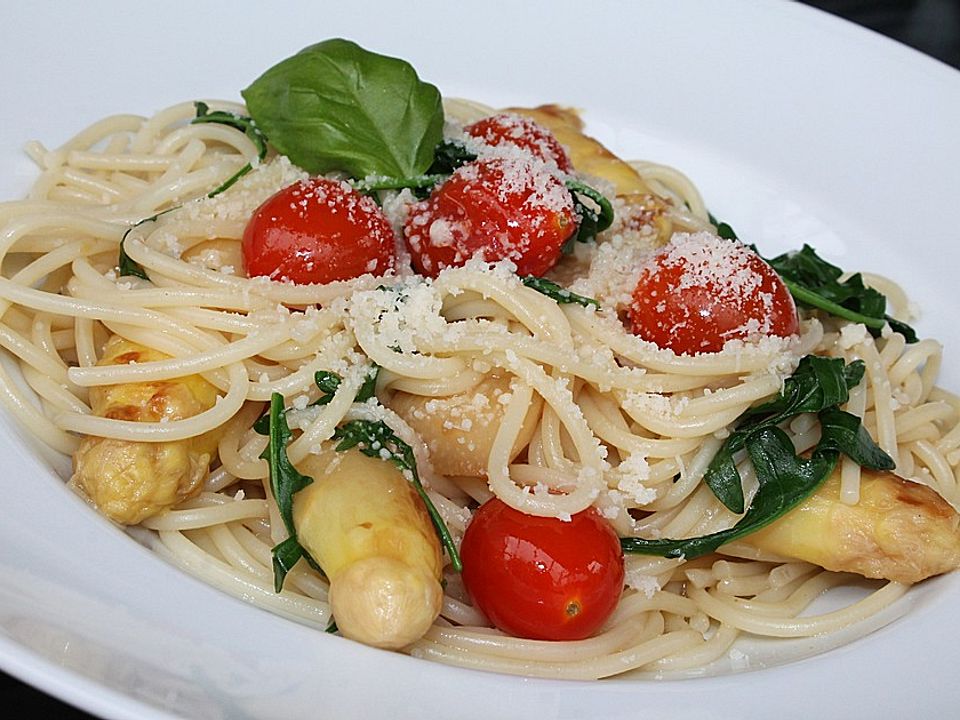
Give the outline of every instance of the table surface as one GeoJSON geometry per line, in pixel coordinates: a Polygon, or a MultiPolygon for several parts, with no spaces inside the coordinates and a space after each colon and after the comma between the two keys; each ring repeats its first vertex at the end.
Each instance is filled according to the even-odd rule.
{"type": "MultiPolygon", "coordinates": [[[[802,0],[807,4],[843,17],[911,46],[960,69],[960,8],[960,0],[802,0]]],[[[94,717],[43,693],[7,675],[0,673],[0,695],[7,707],[16,709],[20,718],[43,718],[54,717],[60,720],[90,720],[94,717]]]]}

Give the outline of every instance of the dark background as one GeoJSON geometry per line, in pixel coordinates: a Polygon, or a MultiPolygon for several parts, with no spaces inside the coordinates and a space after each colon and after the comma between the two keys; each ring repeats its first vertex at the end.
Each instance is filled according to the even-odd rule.
{"type": "MultiPolygon", "coordinates": [[[[960,69],[960,0],[806,0],[806,4],[845,18],[911,46],[960,69]]],[[[57,718],[63,720],[85,720],[93,717],[58,701],[0,672],[0,697],[7,708],[21,718],[57,718]]]]}

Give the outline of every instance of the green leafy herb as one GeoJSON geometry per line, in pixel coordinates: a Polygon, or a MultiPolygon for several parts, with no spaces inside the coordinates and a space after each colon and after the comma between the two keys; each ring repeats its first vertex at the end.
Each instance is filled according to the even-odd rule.
{"type": "MultiPolygon", "coordinates": [[[[332,400],[342,381],[341,376],[335,372],[322,370],[315,373],[315,383],[323,394],[311,405],[320,406],[328,404],[332,400]]],[[[380,368],[377,364],[372,364],[363,383],[359,389],[354,401],[360,403],[365,402],[374,396],[376,391],[376,384],[380,368]]],[[[258,434],[265,435],[270,434],[270,415],[269,411],[255,421],[253,428],[258,434]]]]}
{"type": "Polygon", "coordinates": [[[732,528],[695,538],[647,540],[640,538],[621,538],[623,551],[691,559],[713,551],[726,543],[760,529],[787,513],[812,494],[835,467],[841,452],[864,467],[881,470],[893,470],[893,459],[876,445],[857,417],[836,407],[848,400],[849,391],[861,381],[865,369],[860,361],[844,366],[842,359],[808,356],[803,358],[796,372],[785,383],[783,390],[776,398],[745,413],[738,427],[727,439],[707,469],[705,481],[721,501],[734,512],[744,512],[741,478],[734,462],[734,454],[745,449],[754,467],[759,487],[749,509],[732,528]],[[791,438],[777,425],[799,414],[817,412],[821,427],[821,438],[808,458],[797,456],[791,438]]]}
{"type": "Polygon", "coordinates": [[[765,427],[746,440],[746,449],[756,470],[760,486],[747,513],[731,528],[695,538],[646,540],[641,538],[621,538],[622,550],[629,552],[692,559],[714,551],[723,544],[757,531],[780,517],[812,494],[821,483],[833,470],[838,459],[838,452],[831,450],[815,450],[811,458],[807,459],[796,456],[791,439],[777,427],[765,427]]]}
{"type": "Polygon", "coordinates": [[[430,190],[438,183],[445,179],[447,175],[429,174],[410,177],[369,176],[361,180],[355,180],[351,184],[357,191],[366,194],[382,190],[398,190],[407,188],[417,190],[430,190]]]}
{"type": "Polygon", "coordinates": [[[795,372],[786,380],[780,393],[770,401],[750,409],[743,414],[737,426],[711,461],[704,477],[704,481],[720,501],[734,513],[743,513],[744,501],[741,478],[734,459],[735,454],[742,450],[750,437],[766,427],[772,427],[803,413],[818,413],[822,410],[846,403],[850,390],[859,383],[865,370],[861,360],[845,366],[842,359],[808,355],[801,360],[795,372]]]}
{"type": "Polygon", "coordinates": [[[723,239],[728,239],[737,240],[738,236],[734,230],[729,224],[720,221],[710,213],[708,213],[709,222],[716,227],[718,236],[723,239]]]}
{"type": "MultiPolygon", "coordinates": [[[[338,389],[342,381],[341,375],[330,371],[316,371],[315,376],[315,383],[323,394],[313,405],[325,405],[329,403],[338,389]]],[[[372,364],[363,383],[358,391],[355,402],[365,402],[375,395],[377,379],[379,375],[380,366],[372,364]]]]}
{"type": "MultiPolygon", "coordinates": [[[[196,110],[196,116],[191,122],[192,124],[207,123],[215,123],[227,125],[243,132],[254,144],[258,152],[258,158],[261,162],[266,157],[268,149],[267,139],[258,128],[252,118],[225,111],[216,111],[210,112],[208,105],[200,100],[194,103],[196,110]]],[[[252,164],[248,162],[233,175],[206,196],[211,198],[225,191],[253,169],[252,164]]]]}
{"type": "Polygon", "coordinates": [[[370,52],[345,39],[332,39],[308,47],[269,69],[242,92],[251,116],[276,149],[297,165],[314,174],[338,170],[357,178],[370,176],[409,177],[424,174],[434,161],[434,150],[441,141],[444,118],[440,94],[436,87],[420,80],[412,66],[405,61],[370,52]]]}
{"type": "Polygon", "coordinates": [[[463,567],[455,544],[444,522],[423,487],[418,475],[416,461],[412,448],[395,434],[391,428],[382,421],[352,420],[338,427],[333,438],[340,440],[335,450],[343,451],[356,447],[365,455],[390,461],[402,471],[409,473],[409,479],[424,503],[440,539],[450,557],[452,566],[458,573],[463,567]]]}
{"type": "Polygon", "coordinates": [[[565,183],[566,187],[570,190],[574,200],[575,211],[580,221],[577,230],[564,247],[564,252],[569,252],[572,248],[572,242],[590,242],[601,232],[609,228],[613,223],[615,216],[613,207],[609,200],[601,193],[590,186],[576,180],[568,179],[565,183]],[[594,204],[584,201],[584,197],[588,199],[594,204]]]}
{"type": "Polygon", "coordinates": [[[289,534],[289,538],[272,549],[275,586],[277,592],[281,591],[286,575],[293,566],[306,552],[299,544],[293,519],[293,495],[314,481],[311,477],[301,474],[289,460],[286,450],[292,436],[285,417],[283,396],[278,393],[272,393],[269,414],[269,443],[260,457],[267,460],[272,493],[277,503],[281,518],[289,534]]]}
{"type": "Polygon", "coordinates": [[[819,257],[811,247],[805,244],[801,250],[780,255],[768,261],[780,276],[793,296],[801,305],[822,310],[832,315],[854,322],[864,324],[874,336],[878,336],[888,322],[893,330],[902,334],[909,343],[917,342],[916,332],[908,325],[894,319],[886,314],[886,297],[877,290],[865,286],[859,272],[841,282],[842,270],[819,257]]]}
{"type": "Polygon", "coordinates": [[[129,233],[137,225],[134,225],[125,232],[121,240],[119,247],[118,268],[119,276],[134,276],[149,281],[149,277],[143,267],[131,259],[125,251],[124,244],[129,233]]]}
{"type": "Polygon", "coordinates": [[[332,616],[328,625],[325,630],[326,633],[334,634],[340,631],[339,630],[337,624],[334,618],[332,616]]]}
{"type": "Polygon", "coordinates": [[[445,175],[451,174],[462,165],[477,159],[477,155],[471,152],[460,142],[444,140],[435,147],[433,163],[428,170],[428,174],[445,175]]]}
{"type": "Polygon", "coordinates": [[[131,232],[136,228],[150,222],[155,222],[158,218],[167,213],[171,212],[182,207],[178,205],[166,209],[135,223],[124,232],[119,245],[118,264],[118,273],[120,277],[129,276],[134,276],[145,280],[149,280],[147,273],[142,267],[128,256],[124,247],[124,243],[131,232]]]}
{"type": "Polygon", "coordinates": [[[522,278],[523,284],[547,296],[554,300],[559,304],[569,304],[574,303],[586,307],[593,306],[599,308],[599,304],[597,300],[576,294],[565,288],[547,279],[531,275],[522,278]]]}
{"type": "Polygon", "coordinates": [[[858,417],[837,408],[826,408],[818,413],[821,426],[821,438],[816,447],[839,451],[863,467],[879,470],[895,470],[895,464],[892,458],[876,445],[858,417]]]}

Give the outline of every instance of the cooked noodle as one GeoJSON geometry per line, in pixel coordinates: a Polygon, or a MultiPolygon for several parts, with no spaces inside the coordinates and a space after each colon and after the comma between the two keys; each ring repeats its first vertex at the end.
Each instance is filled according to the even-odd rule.
{"type": "MultiPolygon", "coordinates": [[[[287,536],[270,493],[267,463],[259,457],[268,440],[250,429],[273,392],[284,395],[298,436],[287,450],[293,463],[313,452],[345,418],[381,418],[414,449],[428,493],[458,541],[476,504],[494,493],[515,509],[560,518],[595,505],[622,535],[685,537],[727,528],[737,520],[700,481],[724,431],[751,405],[776,393],[801,356],[809,352],[866,361],[866,375],[847,405],[898,464],[898,474],[923,481],[954,505],[959,504],[960,400],[934,386],[942,349],[934,340],[908,345],[894,332],[879,338],[815,320],[804,321],[799,339],[742,343],[715,354],[679,357],[627,334],[614,314],[556,302],[522,285],[510,271],[477,263],[446,271],[433,283],[407,279],[395,293],[377,289],[383,280],[369,276],[323,286],[299,286],[243,277],[236,245],[253,210],[272,193],[304,175],[282,158],[269,159],[222,196],[204,197],[249,161],[256,165],[257,150],[241,131],[218,124],[191,125],[193,104],[180,104],[147,119],[126,115],[100,121],[54,151],[33,142],[27,150],[43,171],[25,200],[0,205],[0,311],[0,345],[18,361],[26,387],[0,368],[1,402],[33,433],[62,454],[75,451],[80,433],[124,440],[173,441],[225,427],[204,493],[143,522],[157,551],[218,588],[322,630],[330,621],[326,582],[302,564],[289,575],[283,592],[274,593],[270,549],[287,536]],[[440,476],[432,470],[427,446],[399,415],[380,405],[354,403],[369,359],[380,365],[379,397],[398,391],[437,398],[471,391],[494,367],[513,380],[487,466],[489,482],[440,476]],[[215,407],[189,418],[153,423],[95,417],[89,408],[88,389],[116,383],[172,379],[197,372],[220,391],[215,407]],[[171,359],[127,365],[96,366],[103,344],[112,333],[161,352],[171,359]],[[118,245],[131,224],[182,204],[128,234],[124,249],[152,280],[116,276],[118,245]],[[318,396],[312,380],[316,370],[335,370],[344,380],[327,406],[304,407],[318,396]],[[429,310],[415,325],[399,315],[404,345],[379,319],[405,303],[429,310]],[[515,463],[511,451],[531,406],[541,408],[533,438],[515,463]]],[[[847,607],[811,617],[800,615],[817,596],[851,577],[782,558],[761,556],[738,542],[692,562],[645,556],[627,556],[627,590],[601,634],[587,640],[559,643],[515,639],[486,627],[455,574],[448,573],[442,617],[409,651],[413,655],[473,668],[560,678],[599,678],[636,670],[664,673],[702,667],[725,655],[742,633],[776,637],[813,636],[857,623],[899,598],[907,588],[899,583],[875,583],[873,593],[847,607]]],[[[694,231],[709,228],[703,202],[691,182],[669,167],[635,164],[658,192],[674,200],[674,227],[694,231]]],[[[788,428],[800,452],[817,443],[816,425],[801,417],[788,428]]],[[[842,499],[857,502],[860,466],[842,462],[842,499]]],[[[483,116],[488,109],[460,102],[447,108],[462,120],[483,116]]],[[[888,281],[870,277],[902,307],[904,294],[888,281]]],[[[748,466],[742,467],[748,494],[757,488],[748,466]]]]}

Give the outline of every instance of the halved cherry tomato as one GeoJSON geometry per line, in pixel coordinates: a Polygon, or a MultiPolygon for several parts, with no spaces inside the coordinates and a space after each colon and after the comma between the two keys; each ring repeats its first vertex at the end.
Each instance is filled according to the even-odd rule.
{"type": "Polygon", "coordinates": [[[416,270],[423,275],[434,277],[444,268],[462,266],[475,255],[490,263],[508,259],[514,262],[520,275],[543,275],[559,261],[563,245],[576,229],[577,223],[572,197],[562,181],[541,162],[535,159],[489,158],[469,163],[459,168],[425,200],[413,206],[404,227],[404,234],[416,270]]]}
{"type": "Polygon", "coordinates": [[[265,276],[298,284],[325,283],[353,278],[367,273],[381,275],[393,269],[395,260],[395,235],[390,224],[372,199],[357,193],[348,183],[324,178],[310,178],[286,187],[265,201],[254,213],[245,230],[242,241],[244,268],[249,277],[265,276]]]}
{"type": "Polygon", "coordinates": [[[466,531],[461,547],[463,581],[474,602],[497,628],[515,636],[547,640],[574,640],[589,637],[601,627],[616,607],[623,589],[624,563],[619,540],[611,526],[592,508],[573,515],[570,521],[525,515],[494,497],[477,510],[466,531]]]}
{"type": "Polygon", "coordinates": [[[692,354],[721,351],[726,341],[760,335],[790,336],[798,332],[798,317],[793,299],[777,273],[755,253],[738,241],[721,239],[706,233],[678,235],[643,266],[627,312],[634,334],[680,354],[692,354]]]}
{"type": "Polygon", "coordinates": [[[518,114],[501,113],[484,118],[466,127],[465,132],[469,135],[482,141],[488,145],[496,147],[505,145],[517,147],[529,152],[539,159],[545,162],[553,161],[561,171],[572,172],[572,165],[564,148],[550,131],[530,118],[518,114]]]}

